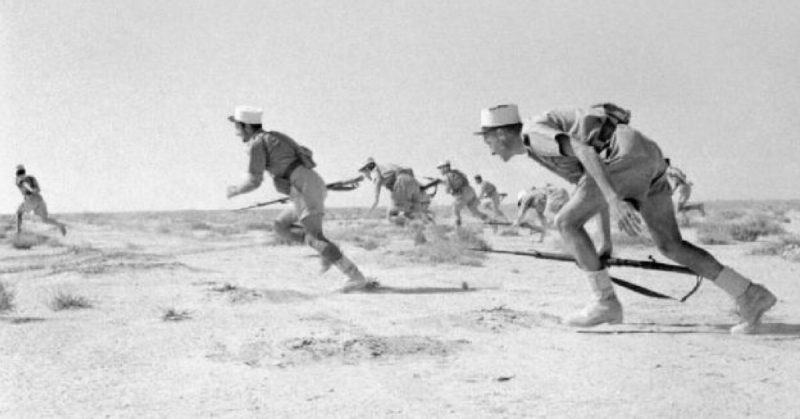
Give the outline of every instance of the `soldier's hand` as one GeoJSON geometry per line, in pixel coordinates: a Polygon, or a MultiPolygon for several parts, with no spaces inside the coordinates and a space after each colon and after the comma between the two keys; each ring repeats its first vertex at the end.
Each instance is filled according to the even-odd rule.
{"type": "Polygon", "coordinates": [[[230,185],[232,186],[228,186],[226,192],[227,198],[229,199],[237,195],[238,195],[238,187],[234,185],[230,185]]]}
{"type": "Polygon", "coordinates": [[[630,236],[637,236],[642,232],[643,226],[642,220],[638,213],[632,204],[619,198],[613,198],[608,203],[611,216],[616,221],[619,228],[630,236]]]}

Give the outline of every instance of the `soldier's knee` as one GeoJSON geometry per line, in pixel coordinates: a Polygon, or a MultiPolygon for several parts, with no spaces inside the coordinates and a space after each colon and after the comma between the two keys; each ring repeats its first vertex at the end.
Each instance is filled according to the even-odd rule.
{"type": "Polygon", "coordinates": [[[559,212],[554,219],[554,223],[558,230],[562,232],[574,229],[579,226],[577,220],[568,213],[563,212],[559,212]]]}

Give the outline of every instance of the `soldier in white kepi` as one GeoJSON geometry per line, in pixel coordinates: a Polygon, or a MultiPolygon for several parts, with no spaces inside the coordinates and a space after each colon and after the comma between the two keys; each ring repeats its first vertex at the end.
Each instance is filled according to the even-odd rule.
{"type": "Polygon", "coordinates": [[[246,106],[238,106],[228,119],[235,124],[237,134],[246,145],[249,160],[247,181],[241,185],[229,186],[227,192],[229,198],[252,191],[260,186],[265,171],[271,175],[277,191],[290,197],[293,207],[283,211],[274,222],[274,228],[277,233],[288,240],[307,244],[321,254],[324,273],[332,264],[349,277],[341,292],[350,292],[367,287],[369,283],[354,263],[341,253],[341,249],[324,236],[322,224],[324,213],[324,203],[327,193],[325,182],[314,169],[315,165],[309,149],[300,145],[287,135],[274,131],[263,131],[262,126],[262,109],[246,106]],[[291,230],[292,225],[299,220],[302,226],[302,231],[291,230]]]}
{"type": "Polygon", "coordinates": [[[378,165],[371,156],[358,170],[363,175],[374,182],[375,188],[374,200],[369,212],[373,211],[379,202],[382,187],[390,191],[392,204],[387,211],[386,217],[389,221],[402,226],[407,220],[421,217],[424,211],[423,206],[425,199],[421,186],[415,178],[412,169],[392,164],[384,165],[378,165]]]}
{"type": "Polygon", "coordinates": [[[18,165],[16,168],[16,185],[23,196],[23,201],[18,208],[16,213],[17,223],[17,234],[21,233],[22,220],[25,213],[32,212],[41,218],[43,222],[58,227],[62,235],[66,235],[66,226],[58,221],[50,217],[48,211],[47,206],[41,195],[39,184],[35,177],[27,174],[24,165],[18,165]]]}
{"type": "Polygon", "coordinates": [[[493,154],[506,161],[517,155],[525,155],[576,186],[574,193],[556,216],[556,224],[570,252],[585,272],[591,286],[593,298],[584,310],[568,318],[566,324],[586,327],[606,323],[618,323],[623,321],[622,307],[615,294],[609,273],[584,227],[585,223],[607,207],[622,230],[634,236],[642,231],[642,217],[659,251],[667,257],[689,268],[700,276],[710,279],[735,301],[741,322],[731,329],[732,333],[756,333],[763,314],[775,304],[777,299],[769,290],[722,264],[706,251],[684,240],[678,227],[671,199],[671,190],[666,178],[667,165],[657,144],[629,126],[630,112],[611,103],[603,103],[586,108],[567,108],[550,110],[526,124],[522,124],[516,105],[503,105],[481,110],[481,135],[493,154]]]}
{"type": "Polygon", "coordinates": [[[437,167],[444,177],[443,181],[446,186],[446,192],[452,195],[455,199],[453,206],[456,227],[462,225],[461,212],[465,207],[469,210],[471,214],[485,222],[490,221],[490,217],[479,210],[478,207],[480,202],[474,190],[470,185],[468,179],[465,174],[458,170],[451,168],[450,160],[446,160],[439,163],[437,167]]]}

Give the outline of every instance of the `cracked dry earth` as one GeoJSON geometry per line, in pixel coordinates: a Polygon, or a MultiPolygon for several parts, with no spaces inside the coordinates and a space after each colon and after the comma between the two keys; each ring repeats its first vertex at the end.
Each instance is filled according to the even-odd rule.
{"type": "MultiPolygon", "coordinates": [[[[499,255],[463,264],[428,264],[406,258],[415,246],[409,235],[381,236],[374,246],[362,246],[364,239],[339,241],[344,251],[383,286],[375,292],[344,295],[336,292],[345,278],[334,269],[320,276],[318,259],[306,247],[275,245],[268,231],[217,232],[214,225],[182,231],[98,223],[94,220],[71,219],[69,236],[62,238],[39,224],[30,227],[46,239],[32,239],[31,249],[14,249],[6,236],[0,245],[0,280],[14,295],[14,309],[0,314],[0,418],[69,417],[197,418],[202,417],[251,418],[314,417],[398,418],[575,417],[800,417],[800,287],[797,264],[780,257],[749,255],[750,244],[707,246],[720,259],[770,287],[779,297],[779,304],[766,316],[761,335],[732,337],[726,330],[735,322],[728,299],[708,282],[685,304],[655,300],[618,290],[626,311],[625,324],[578,330],[562,326],[561,318],[582,306],[589,292],[579,271],[570,264],[499,255]],[[47,302],[58,292],[85,297],[92,305],[83,309],[52,311],[47,302]]],[[[615,269],[616,275],[676,296],[693,286],[692,277],[628,269],[615,269]]],[[[533,247],[529,236],[504,235],[485,228],[483,238],[495,248],[525,250],[533,247]]],[[[618,256],[644,258],[655,250],[640,248],[619,248],[618,256]]],[[[551,235],[540,249],[559,250],[551,235]]]]}

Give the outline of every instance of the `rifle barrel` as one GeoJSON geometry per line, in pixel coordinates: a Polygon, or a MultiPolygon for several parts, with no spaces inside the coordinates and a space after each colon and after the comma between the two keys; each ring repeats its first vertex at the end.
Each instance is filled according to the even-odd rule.
{"type": "MultiPolygon", "coordinates": [[[[691,275],[697,275],[695,272],[685,266],[662,263],[654,261],[635,260],[620,258],[610,258],[604,260],[604,263],[609,266],[634,267],[651,270],[655,270],[680,273],[691,275]]],[[[473,248],[472,250],[487,252],[492,253],[508,254],[534,257],[544,259],[563,261],[576,262],[575,258],[569,255],[556,253],[533,251],[528,252],[503,250],[483,249],[473,248]]]]}

